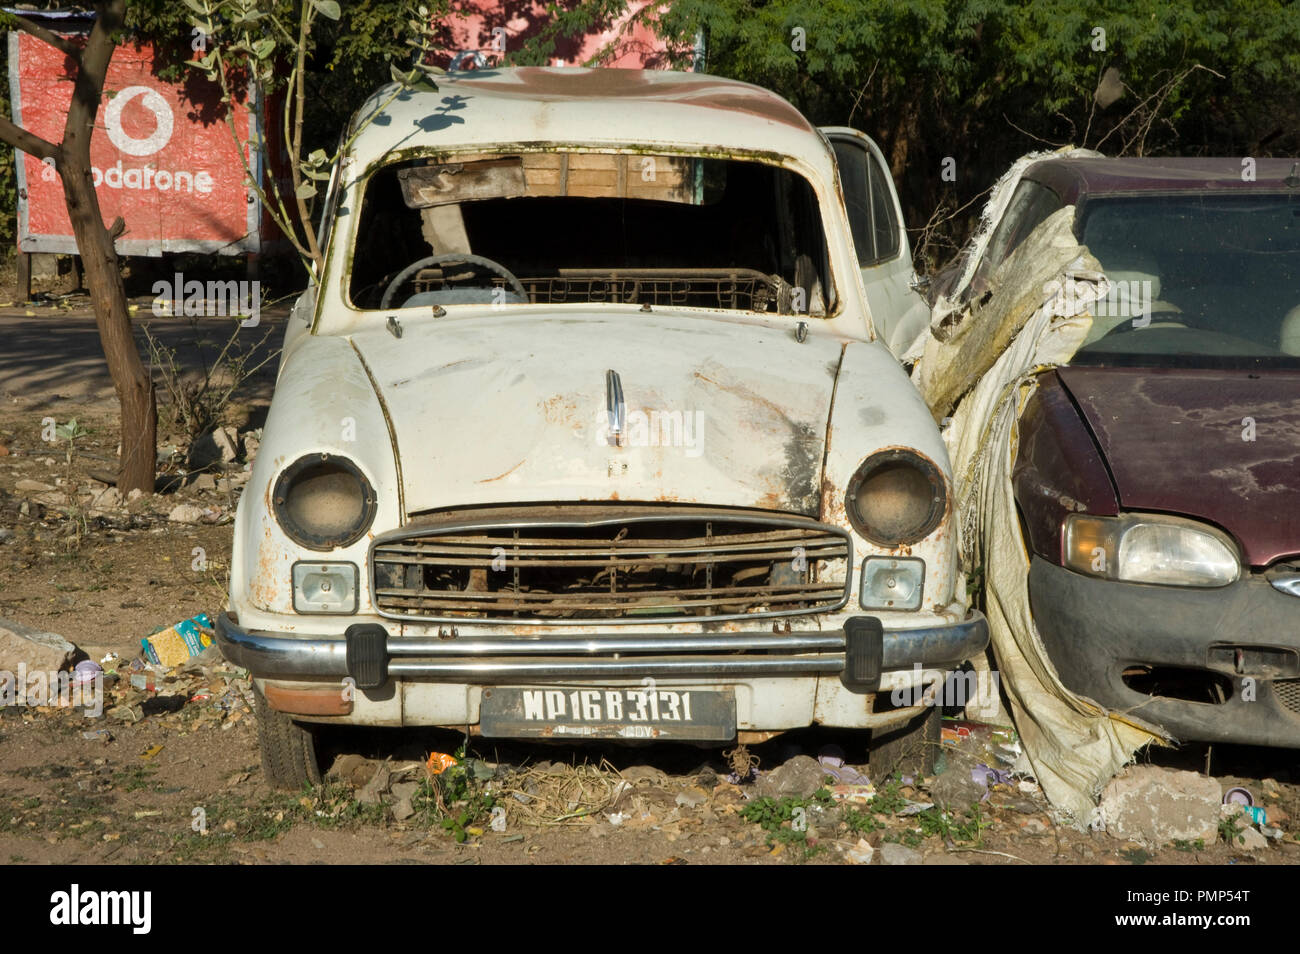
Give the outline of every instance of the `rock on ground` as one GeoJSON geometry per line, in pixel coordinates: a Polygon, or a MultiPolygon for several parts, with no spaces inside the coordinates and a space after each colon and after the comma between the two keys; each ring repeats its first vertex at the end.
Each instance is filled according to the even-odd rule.
{"type": "Polygon", "coordinates": [[[91,503],[91,510],[102,513],[109,513],[119,510],[125,506],[126,502],[119,490],[115,487],[110,487],[94,493],[91,503]]]}
{"type": "Polygon", "coordinates": [[[195,440],[189,452],[189,464],[191,469],[200,470],[217,463],[230,463],[236,460],[238,453],[238,439],[233,427],[219,427],[195,440]]]}
{"type": "Polygon", "coordinates": [[[806,798],[824,786],[826,770],[816,759],[806,755],[797,755],[759,779],[757,789],[759,796],[777,799],[784,797],[795,797],[806,798]]]}
{"type": "Polygon", "coordinates": [[[1188,771],[1180,771],[1151,766],[1131,766],[1108,784],[1102,795],[1099,811],[1108,833],[1121,840],[1134,841],[1147,847],[1158,847],[1177,840],[1192,841],[1199,839],[1211,844],[1217,837],[1222,789],[1219,781],[1188,771]]]}
{"type": "Polygon", "coordinates": [[[845,856],[847,863],[854,865],[870,865],[875,852],[869,842],[860,838],[856,844],[846,849],[845,856]]]}
{"type": "Polygon", "coordinates": [[[1268,846],[1268,841],[1262,833],[1253,827],[1247,827],[1239,831],[1238,839],[1234,841],[1232,848],[1243,853],[1252,853],[1266,850],[1268,846]]]}
{"type": "Polygon", "coordinates": [[[399,821],[403,821],[415,814],[413,799],[419,788],[419,783],[413,782],[400,782],[392,785],[391,790],[395,800],[392,807],[393,817],[399,821]]]}
{"type": "Polygon", "coordinates": [[[972,779],[971,770],[976,764],[973,760],[950,755],[947,770],[935,778],[928,786],[931,800],[941,808],[950,811],[965,811],[974,803],[980,802],[987,793],[987,788],[972,779]]]}
{"type": "Polygon", "coordinates": [[[17,673],[21,662],[27,671],[57,671],[65,667],[77,653],[76,647],[61,636],[53,633],[43,632],[16,622],[0,618],[0,671],[17,673]]]}
{"type": "Polygon", "coordinates": [[[179,504],[168,513],[168,521],[185,524],[197,524],[203,521],[206,512],[201,508],[191,504],[179,504]]]}
{"type": "Polygon", "coordinates": [[[901,844],[890,842],[884,842],[879,849],[881,864],[888,865],[917,865],[922,863],[922,854],[918,851],[901,844]]]}
{"type": "Polygon", "coordinates": [[[387,764],[381,764],[377,768],[375,773],[358,794],[357,799],[361,804],[381,804],[383,795],[388,792],[392,773],[387,764]]]}

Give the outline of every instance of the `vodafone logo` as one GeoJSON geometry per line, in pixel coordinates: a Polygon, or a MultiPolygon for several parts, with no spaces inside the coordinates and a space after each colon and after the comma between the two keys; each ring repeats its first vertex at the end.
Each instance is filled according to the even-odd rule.
{"type": "MultiPolygon", "coordinates": [[[[93,184],[115,190],[149,191],[211,195],[216,185],[213,175],[205,168],[168,167],[165,157],[153,158],[168,145],[173,135],[175,122],[172,108],[158,90],[144,85],[134,85],[122,88],[109,102],[104,111],[105,130],[111,143],[125,158],[118,158],[111,166],[91,168],[93,184]],[[127,131],[123,123],[123,112],[137,99],[140,107],[154,114],[154,127],[148,136],[137,136],[127,131]]],[[[131,126],[138,130],[143,124],[133,120],[131,126]]]]}
{"type": "Polygon", "coordinates": [[[168,143],[172,135],[174,122],[172,111],[164,98],[154,89],[144,86],[130,86],[121,90],[108,103],[104,116],[107,134],[114,146],[127,155],[139,157],[148,156],[158,152],[168,143]],[[155,115],[155,128],[151,134],[143,138],[137,138],[127,133],[122,124],[122,114],[127,105],[137,98],[141,99],[140,104],[155,115]]]}

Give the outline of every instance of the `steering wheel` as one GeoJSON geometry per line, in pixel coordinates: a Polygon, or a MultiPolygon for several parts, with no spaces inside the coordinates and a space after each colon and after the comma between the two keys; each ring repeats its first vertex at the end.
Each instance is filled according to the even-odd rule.
{"type": "Polygon", "coordinates": [[[422,268],[446,262],[461,262],[482,267],[494,272],[506,280],[517,294],[526,301],[530,299],[528,292],[517,277],[502,265],[485,257],[463,252],[448,252],[424,257],[409,265],[396,275],[386,288],[381,300],[380,309],[388,309],[398,288],[422,268]]]}

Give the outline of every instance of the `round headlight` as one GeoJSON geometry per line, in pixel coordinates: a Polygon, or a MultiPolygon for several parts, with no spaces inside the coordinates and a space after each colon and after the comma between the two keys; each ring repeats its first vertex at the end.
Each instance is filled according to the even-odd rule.
{"type": "Polygon", "coordinates": [[[327,550],[352,544],[366,532],[374,519],[377,503],[371,485],[355,464],[345,458],[322,453],[300,458],[282,472],[274,488],[273,501],[276,518],[289,537],[302,546],[316,550],[327,550]]]}
{"type": "Polygon", "coordinates": [[[846,490],[846,512],[855,529],[868,540],[884,546],[894,547],[914,543],[928,536],[942,522],[947,506],[946,484],[942,474],[932,462],[912,450],[892,449],[872,455],[856,471],[846,490]]]}

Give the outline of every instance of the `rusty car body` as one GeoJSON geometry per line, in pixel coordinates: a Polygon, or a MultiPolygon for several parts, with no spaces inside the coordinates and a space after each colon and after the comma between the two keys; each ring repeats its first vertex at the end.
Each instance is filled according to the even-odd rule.
{"type": "Polygon", "coordinates": [[[937,727],[933,695],[944,672],[984,651],[988,628],[959,585],[947,453],[926,407],[874,330],[830,141],[787,102],[758,87],[701,75],[617,70],[501,69],[449,75],[434,93],[387,87],[358,111],[326,202],[327,266],[293,311],[264,439],[236,519],[228,610],[217,625],[221,650],[255,677],[264,767],[271,782],[290,786],[318,778],[316,736],[331,724],[450,726],[493,737],[721,741],[815,724],[871,729],[881,748],[937,727]]]}
{"type": "Polygon", "coordinates": [[[1091,328],[1067,365],[1038,373],[1036,391],[1021,413],[1012,485],[1030,560],[1028,583],[1033,618],[1048,657],[1066,687],[1116,713],[1142,721],[1181,741],[1228,742],[1300,748],[1300,289],[1300,176],[1292,159],[1119,159],[1074,155],[1029,163],[982,251],[945,271],[947,304],[968,307],[1007,293],[996,285],[997,268],[1039,224],[1072,205],[1075,237],[1101,264],[1110,290],[1093,309],[1091,328]]]}

